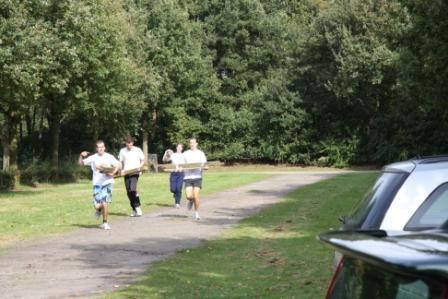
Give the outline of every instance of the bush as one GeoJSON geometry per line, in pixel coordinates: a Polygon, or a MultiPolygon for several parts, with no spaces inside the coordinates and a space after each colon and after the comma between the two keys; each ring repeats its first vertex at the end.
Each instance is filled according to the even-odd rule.
{"type": "MultiPolygon", "coordinates": [[[[359,139],[353,137],[350,139],[339,141],[332,140],[326,141],[321,143],[322,150],[320,152],[325,159],[325,163],[334,167],[341,168],[349,166],[352,162],[358,150],[359,139]]],[[[319,161],[316,162],[319,163],[319,161]]]]}
{"type": "Polygon", "coordinates": [[[17,171],[15,170],[8,170],[6,171],[0,171],[0,190],[11,190],[15,187],[17,171]]]}
{"type": "Polygon", "coordinates": [[[90,169],[86,167],[79,166],[72,161],[67,161],[62,163],[57,170],[52,169],[49,162],[35,162],[20,171],[20,183],[34,186],[40,183],[56,182],[61,183],[75,182],[82,178],[90,178],[90,169]]]}

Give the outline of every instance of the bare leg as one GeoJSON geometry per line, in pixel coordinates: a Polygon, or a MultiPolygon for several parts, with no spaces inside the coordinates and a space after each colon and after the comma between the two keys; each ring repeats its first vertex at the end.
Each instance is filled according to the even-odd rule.
{"type": "Polygon", "coordinates": [[[102,207],[102,204],[95,204],[94,207],[97,211],[101,211],[102,207]]]}
{"type": "Polygon", "coordinates": [[[195,211],[199,211],[198,210],[200,206],[200,201],[199,196],[200,188],[198,187],[194,187],[193,190],[193,195],[194,207],[195,211]]]}
{"type": "Polygon", "coordinates": [[[103,202],[102,205],[102,210],[103,222],[107,222],[108,214],[108,204],[105,202],[103,202]]]}
{"type": "Polygon", "coordinates": [[[192,201],[194,200],[194,196],[193,187],[190,186],[185,188],[186,196],[187,200],[192,201]]]}

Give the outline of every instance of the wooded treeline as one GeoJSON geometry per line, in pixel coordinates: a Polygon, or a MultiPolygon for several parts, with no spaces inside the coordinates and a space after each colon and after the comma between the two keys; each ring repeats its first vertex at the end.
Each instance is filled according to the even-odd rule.
{"type": "Polygon", "coordinates": [[[320,158],[335,166],[368,163],[380,164],[420,154],[424,155],[446,153],[448,146],[448,29],[448,3],[441,0],[154,0],[0,0],[0,110],[2,163],[4,170],[46,161],[57,170],[63,160],[78,154],[81,149],[93,149],[93,141],[101,137],[111,150],[119,148],[126,133],[137,136],[139,145],[154,153],[160,153],[177,142],[185,142],[189,136],[198,136],[201,147],[211,159],[313,164],[320,158]]]}

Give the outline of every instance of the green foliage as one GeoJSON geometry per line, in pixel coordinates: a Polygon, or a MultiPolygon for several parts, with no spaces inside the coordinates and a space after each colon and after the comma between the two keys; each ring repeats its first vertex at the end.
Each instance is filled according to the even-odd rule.
{"type": "Polygon", "coordinates": [[[347,167],[352,164],[356,155],[359,151],[359,140],[356,136],[349,140],[336,141],[334,140],[322,141],[320,145],[321,149],[321,153],[322,157],[326,157],[327,159],[320,160],[322,161],[317,160],[317,164],[323,162],[327,163],[332,166],[340,168],[347,167]]]}
{"type": "Polygon", "coordinates": [[[85,178],[83,179],[90,178],[91,172],[88,168],[79,166],[72,162],[77,159],[73,159],[72,161],[68,161],[61,163],[60,167],[57,169],[52,168],[49,162],[43,162],[35,161],[23,169],[20,170],[20,183],[27,185],[36,186],[39,184],[53,182],[61,182],[65,183],[76,182],[80,179],[85,178]]]}
{"type": "Polygon", "coordinates": [[[0,190],[7,191],[14,189],[16,182],[17,171],[14,169],[9,169],[11,170],[6,170],[0,171],[0,190]]]}
{"type": "Polygon", "coordinates": [[[113,148],[120,147],[123,135],[150,136],[150,151],[159,153],[174,143],[184,142],[191,136],[199,137],[201,146],[210,157],[227,161],[240,160],[314,164],[322,156],[328,157],[331,164],[341,166],[353,163],[385,163],[417,154],[437,154],[446,152],[448,135],[447,76],[446,68],[448,41],[446,37],[448,4],[442,1],[401,0],[383,1],[342,0],[338,1],[314,0],[299,1],[291,0],[184,0],[14,1],[0,0],[0,119],[4,168],[18,164],[22,166],[35,154],[50,161],[54,169],[60,164],[58,160],[90,145],[95,139],[102,138],[113,148]]]}

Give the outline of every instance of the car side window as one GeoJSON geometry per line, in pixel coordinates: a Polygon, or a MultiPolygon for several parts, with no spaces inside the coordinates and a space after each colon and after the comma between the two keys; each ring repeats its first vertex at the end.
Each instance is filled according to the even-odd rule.
{"type": "Polygon", "coordinates": [[[440,228],[448,219],[448,182],[441,185],[434,190],[417,210],[411,218],[406,225],[404,229],[412,231],[418,230],[422,230],[434,228],[440,228]]]}

